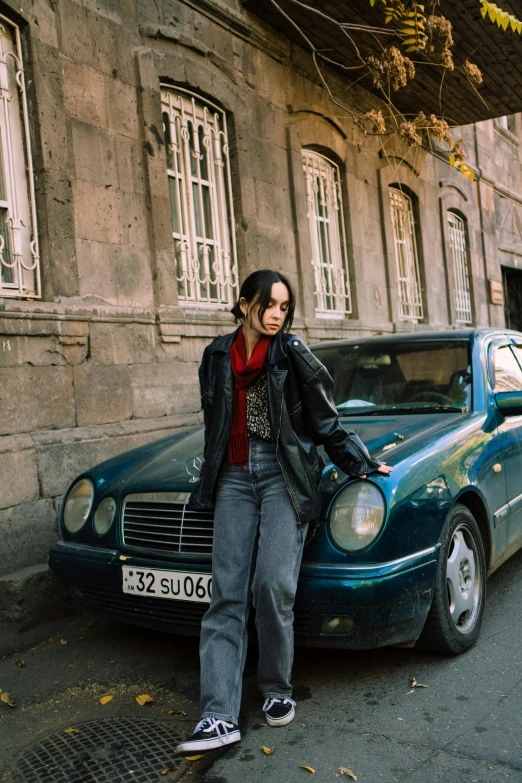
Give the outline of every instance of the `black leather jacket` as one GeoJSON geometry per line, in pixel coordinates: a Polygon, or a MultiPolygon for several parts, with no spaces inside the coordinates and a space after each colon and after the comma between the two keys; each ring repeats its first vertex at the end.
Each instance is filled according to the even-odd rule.
{"type": "MultiPolygon", "coordinates": [[[[348,474],[367,474],[375,471],[381,464],[372,459],[363,443],[356,434],[345,430],[340,423],[332,397],[333,382],[326,369],[297,336],[279,333],[271,339],[267,356],[267,378],[269,417],[281,469],[301,526],[317,519],[320,512],[320,486],[323,461],[315,447],[322,444],[332,462],[348,474]]],[[[233,380],[229,355],[236,332],[217,338],[205,348],[199,372],[205,430],[204,461],[199,481],[188,504],[195,509],[213,508],[216,485],[221,464],[226,452],[232,420],[233,380]]]]}

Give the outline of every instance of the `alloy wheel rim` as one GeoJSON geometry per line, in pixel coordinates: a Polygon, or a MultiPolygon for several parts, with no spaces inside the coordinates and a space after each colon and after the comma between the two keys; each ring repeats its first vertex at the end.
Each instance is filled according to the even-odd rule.
{"type": "Polygon", "coordinates": [[[481,563],[478,552],[478,543],[470,528],[465,524],[460,524],[453,533],[449,549],[446,570],[446,576],[450,617],[457,631],[464,635],[471,633],[475,626],[480,609],[483,577],[481,563]]]}

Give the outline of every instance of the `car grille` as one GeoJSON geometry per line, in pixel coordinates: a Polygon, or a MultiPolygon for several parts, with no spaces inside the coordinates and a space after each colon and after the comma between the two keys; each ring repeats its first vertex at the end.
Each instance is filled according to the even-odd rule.
{"type": "Polygon", "coordinates": [[[186,504],[190,493],[140,493],[127,496],[124,501],[123,512],[123,541],[127,547],[144,551],[179,554],[210,555],[212,551],[213,537],[213,511],[190,510],[186,504]]]}

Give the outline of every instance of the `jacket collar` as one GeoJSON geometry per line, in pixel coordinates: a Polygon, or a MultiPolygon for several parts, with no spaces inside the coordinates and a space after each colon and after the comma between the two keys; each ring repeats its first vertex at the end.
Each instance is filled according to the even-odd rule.
{"type": "MultiPolygon", "coordinates": [[[[286,357],[286,346],[287,336],[279,331],[271,340],[268,351],[267,358],[269,364],[274,365],[286,357]]],[[[225,354],[229,354],[231,349],[232,344],[240,327],[232,332],[217,338],[209,345],[209,349],[212,353],[217,352],[225,354]]]]}

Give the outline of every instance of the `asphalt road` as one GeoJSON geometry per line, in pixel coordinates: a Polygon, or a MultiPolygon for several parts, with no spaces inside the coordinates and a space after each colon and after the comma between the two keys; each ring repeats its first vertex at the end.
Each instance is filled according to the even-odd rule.
{"type": "MultiPolygon", "coordinates": [[[[522,781],[522,554],[518,554],[490,579],[486,617],[480,641],[470,652],[455,658],[437,657],[413,650],[388,648],[366,652],[298,649],[293,672],[298,713],[294,723],[278,730],[263,725],[262,698],[255,686],[255,655],[250,653],[244,684],[242,742],[221,754],[216,752],[196,761],[158,758],[158,780],[210,783],[297,783],[309,779],[316,783],[333,783],[352,779],[339,771],[343,766],[365,783],[496,783],[522,781]],[[179,767],[160,776],[159,771],[166,764],[179,767]],[[412,676],[427,688],[410,688],[412,676]],[[300,765],[312,767],[314,773],[301,769],[300,765]],[[262,745],[274,751],[265,756],[262,745]]],[[[190,732],[198,716],[198,671],[197,640],[147,631],[84,616],[38,628],[23,637],[0,636],[0,686],[10,693],[17,706],[12,709],[0,701],[0,781],[10,781],[16,753],[35,744],[44,736],[100,718],[130,717],[171,721],[173,742],[190,732]],[[155,702],[141,707],[134,698],[146,692],[155,702]],[[107,693],[114,698],[103,706],[98,699],[107,693]],[[186,715],[169,715],[171,709],[183,711],[186,715]],[[13,661],[24,660],[22,668],[13,661]]]]}

